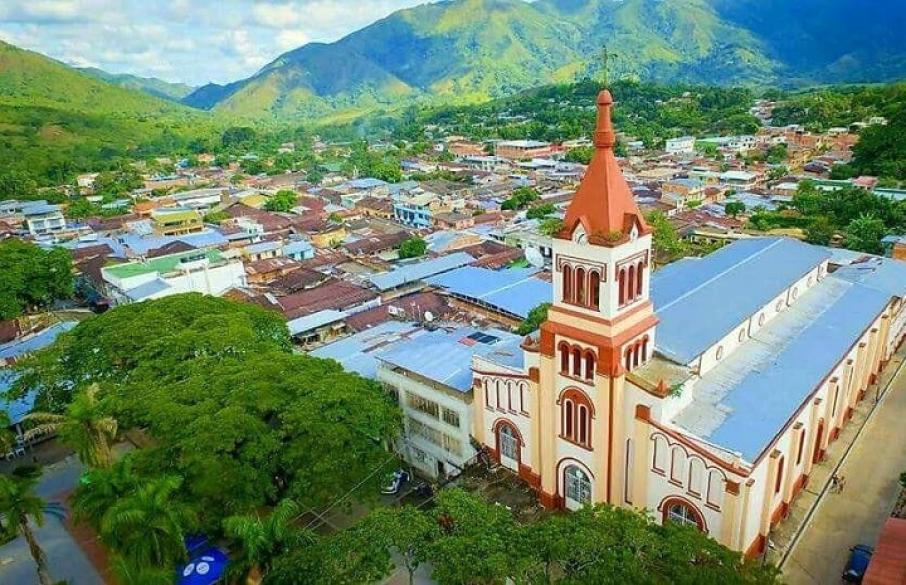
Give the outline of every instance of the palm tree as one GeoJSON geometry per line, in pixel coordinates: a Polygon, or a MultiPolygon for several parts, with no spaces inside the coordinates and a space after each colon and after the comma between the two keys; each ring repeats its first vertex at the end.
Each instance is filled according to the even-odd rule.
{"type": "Polygon", "coordinates": [[[53,581],[49,573],[46,555],[38,543],[30,525],[30,520],[39,526],[43,526],[45,503],[43,499],[35,495],[34,491],[41,474],[40,470],[34,467],[19,467],[9,476],[0,476],[0,512],[7,520],[26,540],[32,557],[36,565],[39,583],[43,585],[51,585],[53,581]]]}
{"type": "Polygon", "coordinates": [[[83,476],[73,496],[72,504],[76,519],[80,521],[85,521],[99,531],[102,519],[106,513],[119,499],[136,490],[139,485],[139,480],[134,472],[131,458],[128,455],[110,468],[93,469],[83,476]]]}
{"type": "Polygon", "coordinates": [[[83,464],[95,467],[108,468],[112,463],[111,441],[115,438],[118,425],[115,419],[106,415],[102,404],[98,397],[100,389],[97,384],[93,384],[77,395],[67,409],[65,414],[60,414],[37,412],[28,415],[22,419],[38,423],[24,434],[26,440],[38,435],[57,432],[62,442],[72,447],[83,464]]]}
{"type": "Polygon", "coordinates": [[[195,525],[196,516],[190,508],[178,499],[177,495],[183,480],[175,475],[150,479],[114,502],[100,520],[100,535],[103,542],[117,552],[131,565],[137,568],[160,567],[173,567],[179,562],[186,560],[184,534],[195,525]]]}
{"type": "Polygon", "coordinates": [[[278,503],[271,513],[263,518],[258,514],[254,514],[230,517],[224,520],[224,529],[227,535],[233,538],[241,549],[241,555],[230,563],[230,571],[239,578],[257,572],[260,577],[266,577],[272,566],[273,561],[283,553],[311,544],[313,540],[313,534],[299,526],[297,522],[301,509],[297,503],[286,498],[278,503]]]}
{"type": "Polygon", "coordinates": [[[114,555],[111,560],[110,568],[118,583],[122,583],[132,585],[172,585],[173,581],[173,570],[169,568],[145,567],[137,567],[118,555],[114,555]]]}

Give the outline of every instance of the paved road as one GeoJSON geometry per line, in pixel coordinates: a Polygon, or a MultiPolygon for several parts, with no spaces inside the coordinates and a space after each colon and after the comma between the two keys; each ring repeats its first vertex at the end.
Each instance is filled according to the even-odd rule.
{"type": "Polygon", "coordinates": [[[791,585],[824,585],[838,583],[850,546],[862,543],[874,545],[883,523],[889,517],[900,489],[898,482],[899,473],[906,470],[906,424],[902,423],[906,416],[906,367],[899,371],[878,409],[867,423],[840,471],[847,481],[844,494],[827,494],[818,505],[813,517],[783,568],[784,578],[791,585]]]}
{"type": "MultiPolygon", "coordinates": [[[[103,585],[103,581],[61,521],[51,516],[46,516],[44,526],[35,529],[36,537],[47,555],[51,576],[56,580],[66,580],[71,585],[103,585]]],[[[20,537],[0,548],[0,583],[19,585],[37,585],[38,581],[34,565],[23,537],[20,537]]],[[[56,464],[44,468],[44,474],[36,492],[48,501],[55,501],[61,493],[74,487],[81,473],[81,467],[73,456],[56,464]]]]}

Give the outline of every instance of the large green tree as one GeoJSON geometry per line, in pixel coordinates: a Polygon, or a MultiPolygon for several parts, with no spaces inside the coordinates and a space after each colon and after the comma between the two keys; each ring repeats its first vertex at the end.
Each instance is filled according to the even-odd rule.
{"type": "Polygon", "coordinates": [[[73,281],[70,254],[63,248],[43,249],[33,244],[16,239],[8,239],[0,243],[0,320],[15,318],[28,309],[47,306],[56,300],[70,298],[73,293],[73,281]]]}

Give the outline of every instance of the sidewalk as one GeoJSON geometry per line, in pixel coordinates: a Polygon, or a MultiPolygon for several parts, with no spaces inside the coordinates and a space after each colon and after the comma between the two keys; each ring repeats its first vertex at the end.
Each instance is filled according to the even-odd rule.
{"type": "Polygon", "coordinates": [[[770,561],[780,564],[786,581],[792,585],[836,583],[846,561],[849,548],[856,544],[874,544],[882,524],[890,514],[899,490],[898,475],[906,469],[906,426],[901,423],[906,415],[906,367],[902,367],[906,351],[901,349],[890,361],[876,384],[869,387],[864,400],[857,407],[850,422],[841,431],[840,438],[829,447],[825,461],[814,467],[808,486],[793,503],[789,517],[770,534],[774,547],[767,556],[770,561]],[[844,493],[831,493],[828,488],[830,476],[839,467],[838,474],[847,479],[844,493]],[[879,396],[879,408],[873,412],[876,396],[879,396]]]}

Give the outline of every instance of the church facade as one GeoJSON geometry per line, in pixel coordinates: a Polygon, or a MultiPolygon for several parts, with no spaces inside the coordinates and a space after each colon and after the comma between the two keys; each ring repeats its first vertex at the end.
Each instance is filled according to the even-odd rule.
{"type": "Polygon", "coordinates": [[[547,321],[521,344],[522,360],[495,360],[493,354],[473,358],[473,435],[501,463],[538,490],[543,505],[571,509],[599,502],[651,511],[657,519],[692,524],[730,548],[755,555],[764,550],[771,527],[786,516],[790,505],[868,387],[904,338],[906,265],[892,260],[830,273],[830,251],[785,238],[744,239],[703,258],[682,260],[652,273],[652,232],[636,205],[614,155],[615,134],[611,122],[612,96],[605,90],[597,97],[598,120],[593,139],[596,151],[553,244],[553,298],[547,321]]]}

